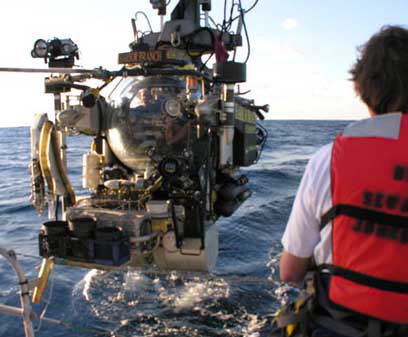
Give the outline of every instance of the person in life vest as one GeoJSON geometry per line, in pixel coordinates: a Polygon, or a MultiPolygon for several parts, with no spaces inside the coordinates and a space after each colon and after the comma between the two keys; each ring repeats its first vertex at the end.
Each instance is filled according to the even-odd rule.
{"type": "MultiPolygon", "coordinates": [[[[319,313],[313,327],[304,329],[303,334],[314,336],[386,336],[408,336],[408,253],[408,30],[398,26],[386,26],[370,38],[366,44],[359,48],[360,56],[350,71],[356,92],[367,107],[371,117],[351,124],[330,144],[323,147],[310,159],[299,187],[282,241],[284,249],[280,261],[280,276],[282,281],[299,284],[313,265],[319,272],[316,291],[325,299],[317,301],[317,306],[324,307],[319,313]],[[364,331],[355,328],[365,326],[364,331]]],[[[313,321],[313,315],[307,317],[313,321]]]]}

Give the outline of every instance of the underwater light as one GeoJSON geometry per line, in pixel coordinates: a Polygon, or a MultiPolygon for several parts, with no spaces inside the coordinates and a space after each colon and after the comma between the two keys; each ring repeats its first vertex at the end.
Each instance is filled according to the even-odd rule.
{"type": "Polygon", "coordinates": [[[165,105],[164,105],[166,113],[171,117],[179,117],[181,113],[181,107],[180,102],[174,99],[168,99],[165,103],[165,105]]]}

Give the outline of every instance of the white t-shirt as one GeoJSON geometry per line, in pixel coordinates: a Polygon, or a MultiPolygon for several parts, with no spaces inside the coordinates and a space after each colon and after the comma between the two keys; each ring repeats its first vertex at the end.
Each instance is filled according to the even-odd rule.
{"type": "MultiPolygon", "coordinates": [[[[318,150],[312,157],[307,165],[296,196],[285,232],[282,239],[282,243],[286,251],[293,255],[304,258],[314,256],[316,265],[332,263],[332,248],[331,241],[332,226],[331,222],[325,225],[321,232],[319,229],[321,218],[332,206],[331,189],[331,155],[333,144],[331,143],[318,150]]],[[[398,139],[400,131],[401,115],[400,111],[395,113],[389,113],[361,120],[351,124],[343,131],[343,136],[352,137],[379,137],[393,139],[398,139]]]]}
{"type": "Polygon", "coordinates": [[[331,232],[331,222],[326,225],[321,232],[319,229],[321,218],[332,206],[330,169],[331,153],[333,144],[331,143],[319,149],[312,157],[307,165],[299,187],[282,241],[283,246],[286,251],[295,256],[304,258],[313,256],[317,265],[324,263],[332,263],[331,232]]]}

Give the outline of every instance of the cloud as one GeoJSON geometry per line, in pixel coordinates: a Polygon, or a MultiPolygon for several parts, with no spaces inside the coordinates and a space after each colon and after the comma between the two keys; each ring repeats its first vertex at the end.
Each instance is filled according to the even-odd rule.
{"type": "Polygon", "coordinates": [[[241,85],[241,91],[251,90],[247,98],[255,99],[256,105],[270,104],[270,113],[265,116],[271,119],[358,119],[368,117],[367,110],[356,97],[351,83],[346,79],[347,69],[331,72],[324,60],[321,56],[313,54],[310,50],[304,49],[298,44],[284,36],[276,36],[272,35],[267,37],[254,36],[251,42],[252,49],[251,56],[248,66],[248,82],[241,85]]]}
{"type": "Polygon", "coordinates": [[[286,18],[282,23],[282,27],[286,30],[291,30],[295,29],[299,26],[299,22],[294,18],[286,18]]]}

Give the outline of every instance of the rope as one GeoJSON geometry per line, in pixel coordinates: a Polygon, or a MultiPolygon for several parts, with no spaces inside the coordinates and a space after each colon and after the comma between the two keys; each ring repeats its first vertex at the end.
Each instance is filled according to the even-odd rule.
{"type": "Polygon", "coordinates": [[[34,328],[35,333],[36,332],[40,331],[42,324],[42,322],[48,309],[49,305],[51,302],[54,286],[54,278],[51,278],[51,283],[49,293],[47,300],[45,300],[46,304],[44,308],[39,317],[39,324],[37,328],[34,328]]]}
{"type": "Polygon", "coordinates": [[[38,259],[42,259],[42,257],[40,256],[35,256],[27,254],[20,253],[16,253],[17,256],[19,256],[31,258],[38,259]]]}
{"type": "MultiPolygon", "coordinates": [[[[183,276],[201,276],[207,280],[215,278],[221,278],[228,281],[234,281],[244,283],[275,283],[275,280],[270,277],[245,277],[235,276],[221,275],[211,274],[207,272],[198,272],[180,271],[176,271],[183,276]]],[[[145,274],[152,274],[160,276],[167,276],[173,271],[162,271],[155,269],[139,269],[135,268],[132,270],[145,274]]],[[[16,255],[30,258],[39,259],[43,257],[26,254],[20,253],[16,253],[16,255]]],[[[124,269],[115,269],[117,270],[106,272],[106,277],[112,273],[120,271],[127,272],[128,270],[128,266],[124,269]]]]}
{"type": "MultiPolygon", "coordinates": [[[[88,334],[93,333],[97,333],[99,337],[101,333],[106,334],[106,336],[112,336],[113,331],[106,329],[97,327],[93,327],[85,328],[81,326],[68,322],[61,320],[57,320],[44,317],[43,316],[42,320],[47,321],[45,322],[61,325],[69,329],[74,330],[80,333],[88,334]]],[[[115,332],[115,337],[124,337],[126,336],[120,335],[115,332]]]]}

